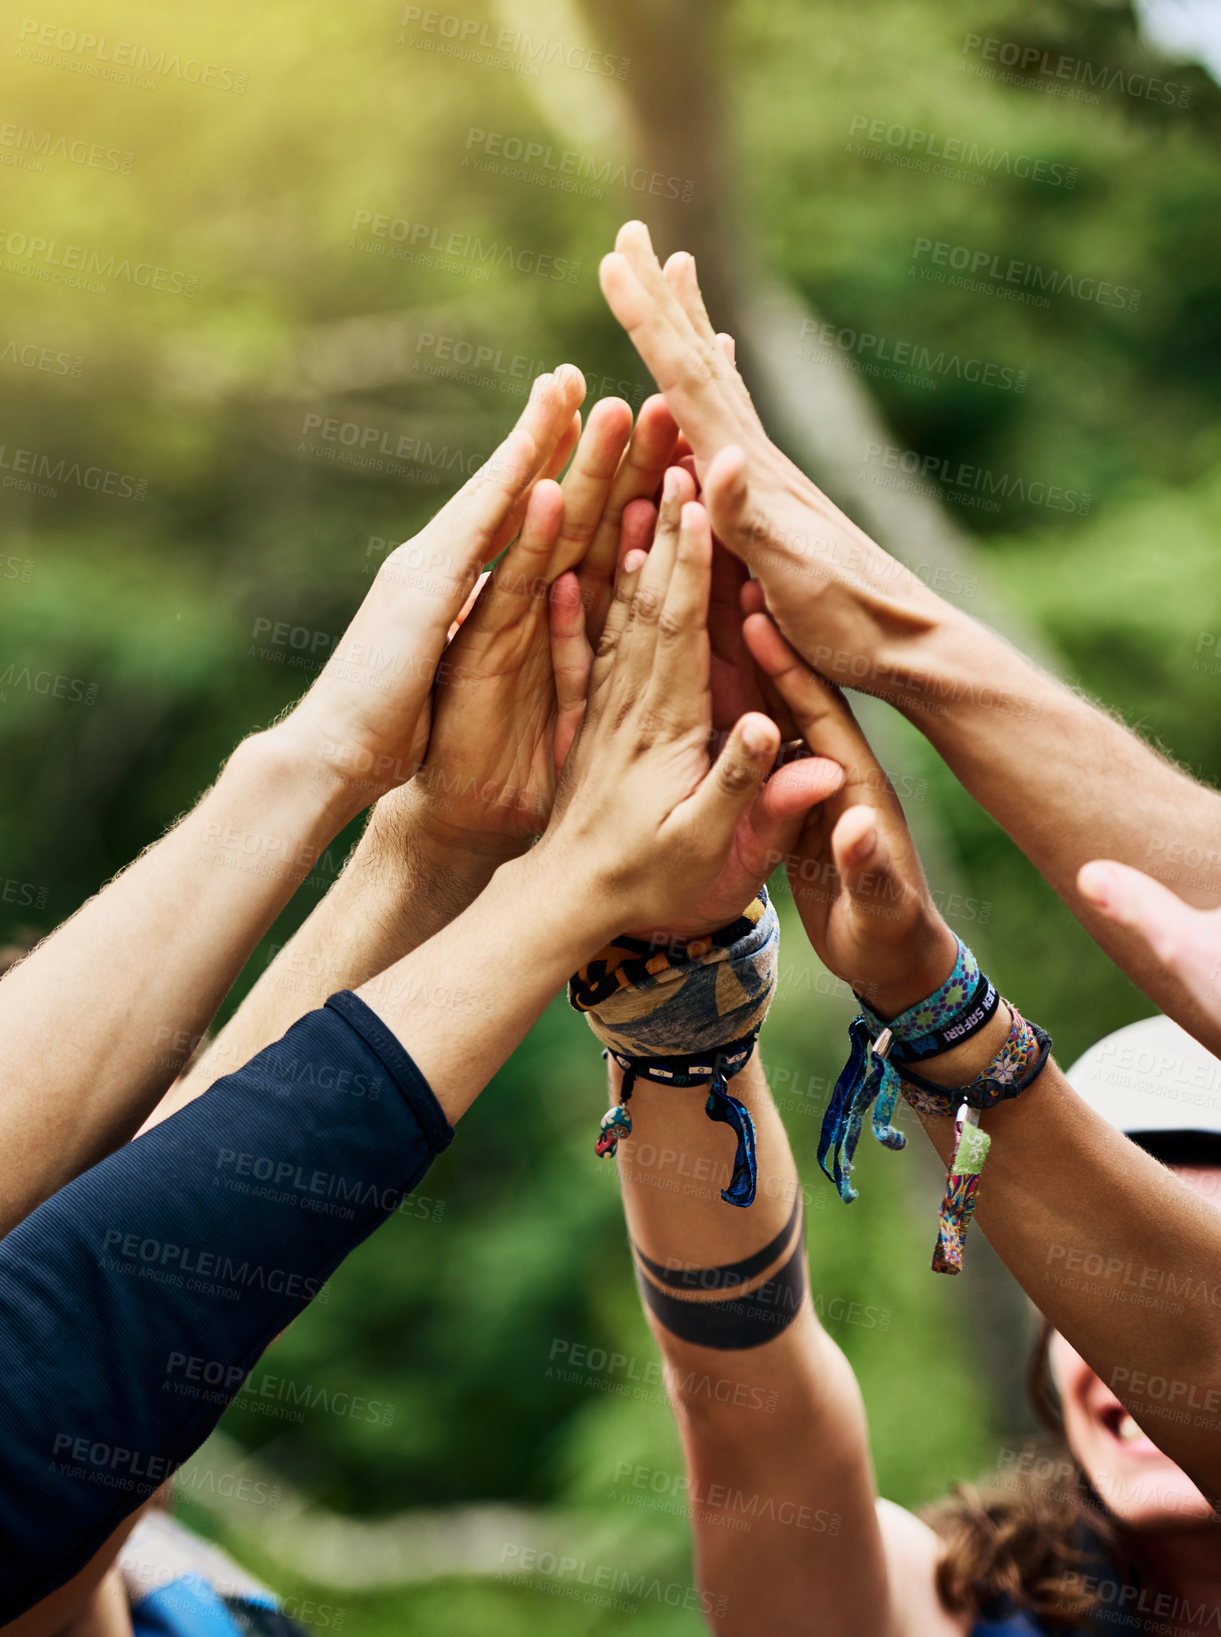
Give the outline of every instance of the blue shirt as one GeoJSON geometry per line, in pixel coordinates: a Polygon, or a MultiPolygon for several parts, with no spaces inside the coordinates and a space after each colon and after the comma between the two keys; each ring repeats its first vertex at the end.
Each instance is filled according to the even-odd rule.
{"type": "Polygon", "coordinates": [[[396,1209],[454,1133],[414,1062],[378,1016],[348,991],[297,1022],[281,1040],[164,1122],[69,1183],[0,1241],[0,1623],[13,1619],[75,1575],[128,1517],[203,1443],[267,1345],[301,1312],[344,1258],[396,1209]]]}

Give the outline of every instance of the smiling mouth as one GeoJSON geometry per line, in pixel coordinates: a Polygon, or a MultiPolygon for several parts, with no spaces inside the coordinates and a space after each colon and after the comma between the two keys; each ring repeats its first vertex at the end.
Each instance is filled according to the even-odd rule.
{"type": "Polygon", "coordinates": [[[1100,1418],[1107,1431],[1122,1447],[1133,1452],[1162,1454],[1162,1453],[1132,1416],[1119,1403],[1107,1408],[1100,1418]]]}

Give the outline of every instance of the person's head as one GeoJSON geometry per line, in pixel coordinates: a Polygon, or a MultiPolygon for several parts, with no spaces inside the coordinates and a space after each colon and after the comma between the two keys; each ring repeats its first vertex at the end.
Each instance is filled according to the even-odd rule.
{"type": "MultiPolygon", "coordinates": [[[[1210,1502],[1155,1442],[1159,1422],[1195,1413],[1214,1420],[1216,1411],[1205,1406],[1203,1387],[1117,1365],[1110,1382],[1101,1380],[1064,1338],[1048,1330],[1044,1339],[1047,1376],[1054,1390],[1065,1441],[1090,1486],[1117,1524],[1131,1532],[1154,1533],[1214,1522],[1210,1502]],[[1115,1389],[1121,1389],[1138,1414],[1126,1411],[1115,1389]]],[[[1221,1062],[1169,1019],[1155,1016],[1114,1032],[1089,1049],[1066,1074],[1071,1085],[1095,1110],[1176,1173],[1178,1179],[1221,1209],[1221,1062]]],[[[1156,1324],[1159,1306],[1183,1297],[1183,1274],[1160,1266],[1154,1244],[1144,1265],[1111,1272],[1117,1299],[1139,1299],[1150,1324],[1156,1324]]],[[[1204,1293],[1221,1304],[1221,1275],[1202,1267],[1198,1279],[1210,1288],[1204,1293]]]]}
{"type": "MultiPolygon", "coordinates": [[[[1058,1441],[1057,1451],[1031,1451],[1030,1476],[1004,1485],[961,1485],[924,1514],[946,1543],[936,1582],[948,1608],[1001,1609],[1007,1597],[1018,1597],[1054,1629],[1078,1629],[1095,1614],[1098,1600],[1087,1574],[1082,1524],[1119,1556],[1163,1540],[1216,1528],[1216,1516],[1195,1483],[1154,1443],[1160,1418],[1178,1412],[1192,1385],[1153,1377],[1137,1382],[1114,1371],[1111,1383],[1105,1382],[1044,1319],[1030,1372],[1033,1408],[1058,1441]],[[1125,1410],[1115,1389],[1119,1387],[1132,1403],[1138,1387],[1144,1424],[1125,1410]]],[[[1073,1087],[1096,1111],[1177,1173],[1184,1183],[1221,1205],[1221,1063],[1176,1025],[1159,1016],[1114,1032],[1089,1049],[1067,1073],[1073,1087]]],[[[1182,1298],[1182,1271],[1161,1269],[1152,1234],[1147,1264],[1116,1273],[1119,1297],[1142,1297],[1149,1324],[1157,1322],[1157,1304],[1182,1298]]],[[[1089,1259],[1081,1277],[1101,1277],[1108,1270],[1089,1259]]],[[[1207,1295],[1221,1302],[1221,1272],[1212,1279],[1207,1295]]]]}

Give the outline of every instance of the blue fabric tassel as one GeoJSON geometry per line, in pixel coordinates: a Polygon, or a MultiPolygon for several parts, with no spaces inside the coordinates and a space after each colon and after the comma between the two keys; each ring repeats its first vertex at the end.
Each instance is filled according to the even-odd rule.
{"type": "Polygon", "coordinates": [[[851,1046],[849,1060],[837,1081],[822,1123],[818,1151],[819,1166],[835,1185],[842,1200],[849,1204],[859,1196],[849,1180],[866,1110],[876,1102],[872,1118],[874,1137],[889,1149],[898,1150],[905,1146],[905,1136],[890,1124],[901,1087],[899,1077],[885,1060],[872,1053],[872,1034],[866,1018],[860,1014],[849,1027],[851,1046]]]}
{"type": "Polygon", "coordinates": [[[738,1138],[730,1186],[720,1192],[722,1199],[731,1205],[747,1207],[753,1203],[756,1193],[757,1169],[753,1120],[747,1108],[739,1101],[728,1094],[724,1078],[718,1077],[712,1083],[705,1107],[708,1119],[729,1125],[738,1138]]]}

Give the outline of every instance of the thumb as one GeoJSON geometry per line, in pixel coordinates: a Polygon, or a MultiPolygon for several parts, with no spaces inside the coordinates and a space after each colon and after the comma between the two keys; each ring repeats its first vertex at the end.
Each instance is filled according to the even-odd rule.
{"type": "Polygon", "coordinates": [[[882,835],[877,813],[867,805],[856,805],[843,812],[831,835],[832,857],[843,888],[856,910],[865,915],[893,914],[904,896],[903,884],[897,872],[889,849],[882,835]]]}
{"type": "Polygon", "coordinates": [[[811,810],[834,794],[843,783],[844,773],[840,765],[823,757],[806,757],[776,769],[764,785],[748,815],[751,838],[751,859],[757,856],[764,861],[786,857],[795,845],[811,810]]]}
{"type": "Polygon", "coordinates": [[[1197,926],[1199,914],[1161,883],[1133,868],[1114,861],[1092,861],[1082,866],[1077,877],[1078,888],[1084,898],[1106,918],[1143,936],[1157,960],[1176,971],[1185,952],[1198,940],[1197,926]]]}
{"type": "Polygon", "coordinates": [[[709,513],[715,537],[749,565],[751,533],[748,516],[750,497],[746,457],[742,449],[735,445],[729,445],[717,453],[703,474],[702,499],[709,513]]]}
{"type": "Polygon", "coordinates": [[[780,749],[780,732],[775,723],[759,712],[749,712],[737,721],[716,761],[694,793],[679,808],[698,839],[701,852],[707,851],[722,860],[727,854],[739,821],[757,798],[780,749]]]}

